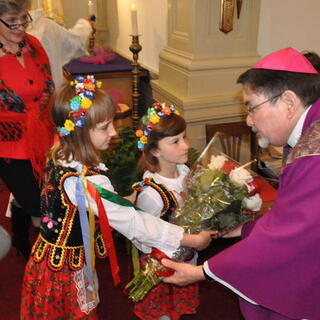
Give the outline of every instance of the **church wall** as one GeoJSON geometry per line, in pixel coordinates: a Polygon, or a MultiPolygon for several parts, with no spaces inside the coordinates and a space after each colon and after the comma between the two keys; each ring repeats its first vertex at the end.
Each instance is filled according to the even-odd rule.
{"type": "Polygon", "coordinates": [[[159,54],[166,44],[167,22],[167,0],[108,0],[107,3],[108,15],[108,19],[110,19],[110,24],[108,24],[108,43],[112,47],[125,56],[132,57],[129,47],[131,43],[131,22],[130,9],[132,4],[134,3],[137,9],[138,19],[138,28],[140,36],[139,41],[143,48],[139,55],[139,61],[151,71],[156,73],[158,72],[159,54]],[[118,13],[118,18],[113,14],[118,13]]]}
{"type": "MultiPolygon", "coordinates": [[[[312,50],[320,53],[320,43],[317,39],[317,31],[320,30],[320,20],[317,13],[320,12],[320,0],[314,0],[303,1],[299,0],[261,0],[260,22],[258,36],[258,54],[264,55],[283,47],[292,46],[300,50],[312,50]]],[[[136,5],[138,12],[138,24],[141,35],[140,40],[143,48],[139,57],[141,63],[154,72],[158,72],[159,58],[159,53],[166,46],[167,30],[167,0],[93,0],[106,3],[107,17],[106,23],[107,29],[105,42],[124,55],[130,57],[131,54],[128,48],[130,44],[130,39],[129,35],[131,31],[130,9],[132,2],[136,5]]],[[[70,26],[75,22],[78,17],[87,15],[87,0],[62,0],[66,18],[67,25],[70,26]]]]}
{"type": "Polygon", "coordinates": [[[305,1],[297,0],[261,0],[260,21],[258,36],[258,53],[263,56],[271,52],[288,46],[292,46],[298,50],[306,50],[315,51],[320,54],[320,41],[318,41],[318,30],[320,30],[320,21],[319,17],[320,7],[320,0],[309,0],[305,1]]]}
{"type": "Polygon", "coordinates": [[[87,3],[89,2],[86,0],[62,0],[62,2],[65,18],[65,22],[67,27],[72,27],[77,20],[77,19],[81,18],[86,17],[89,15],[87,3]]]}

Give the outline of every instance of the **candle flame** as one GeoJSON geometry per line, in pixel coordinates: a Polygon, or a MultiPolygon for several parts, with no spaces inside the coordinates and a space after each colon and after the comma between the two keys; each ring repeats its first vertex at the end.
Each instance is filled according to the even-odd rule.
{"type": "Polygon", "coordinates": [[[131,6],[131,10],[136,10],[136,8],[135,4],[132,4],[131,6]]]}

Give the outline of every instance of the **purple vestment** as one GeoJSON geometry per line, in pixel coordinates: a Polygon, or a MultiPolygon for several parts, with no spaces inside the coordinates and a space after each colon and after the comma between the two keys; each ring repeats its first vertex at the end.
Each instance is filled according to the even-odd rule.
{"type": "Polygon", "coordinates": [[[280,184],[273,208],[258,220],[244,225],[242,233],[242,240],[208,260],[208,266],[211,272],[259,305],[255,305],[241,299],[240,303],[243,314],[249,320],[303,319],[316,320],[320,319],[320,173],[320,120],[320,98],[310,109],[305,120],[302,135],[297,144],[290,154],[280,179],[280,184]]]}

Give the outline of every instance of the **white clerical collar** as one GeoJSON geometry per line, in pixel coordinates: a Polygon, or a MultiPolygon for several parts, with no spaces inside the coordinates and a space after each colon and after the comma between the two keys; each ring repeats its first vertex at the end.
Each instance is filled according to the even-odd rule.
{"type": "Polygon", "coordinates": [[[308,112],[310,110],[311,106],[311,104],[303,113],[299,119],[293,130],[290,135],[287,143],[288,143],[289,146],[293,148],[297,143],[300,138],[302,131],[304,122],[308,112]]]}

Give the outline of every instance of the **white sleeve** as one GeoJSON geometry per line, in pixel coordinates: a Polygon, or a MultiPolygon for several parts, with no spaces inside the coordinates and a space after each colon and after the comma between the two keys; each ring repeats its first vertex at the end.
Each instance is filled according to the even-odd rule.
{"type": "Polygon", "coordinates": [[[146,212],[155,216],[160,217],[163,207],[163,201],[161,197],[158,192],[154,189],[149,186],[145,188],[139,194],[137,198],[137,207],[146,212]]]}
{"type": "MultiPolygon", "coordinates": [[[[152,188],[148,186],[141,192],[139,194],[137,198],[137,204],[136,202],[137,207],[141,209],[145,214],[151,214],[156,217],[160,217],[163,206],[163,202],[161,197],[157,191],[152,188]]],[[[151,248],[145,246],[138,241],[134,240],[131,242],[141,251],[145,253],[149,253],[151,252],[151,248]]]]}
{"type": "MultiPolygon", "coordinates": [[[[102,199],[106,211],[110,226],[122,234],[130,240],[135,240],[149,247],[155,247],[161,250],[170,257],[172,257],[172,255],[180,245],[183,235],[183,228],[168,223],[160,219],[149,214],[144,213],[131,207],[125,207],[104,199],[102,199]]],[[[68,177],[64,183],[64,188],[70,200],[73,204],[77,205],[75,193],[77,177],[68,177]]],[[[108,178],[102,175],[94,175],[87,178],[91,181],[110,191],[114,191],[112,186],[108,178]]],[[[97,208],[95,203],[90,197],[89,200],[90,205],[93,211],[97,214],[97,208]]]]}

